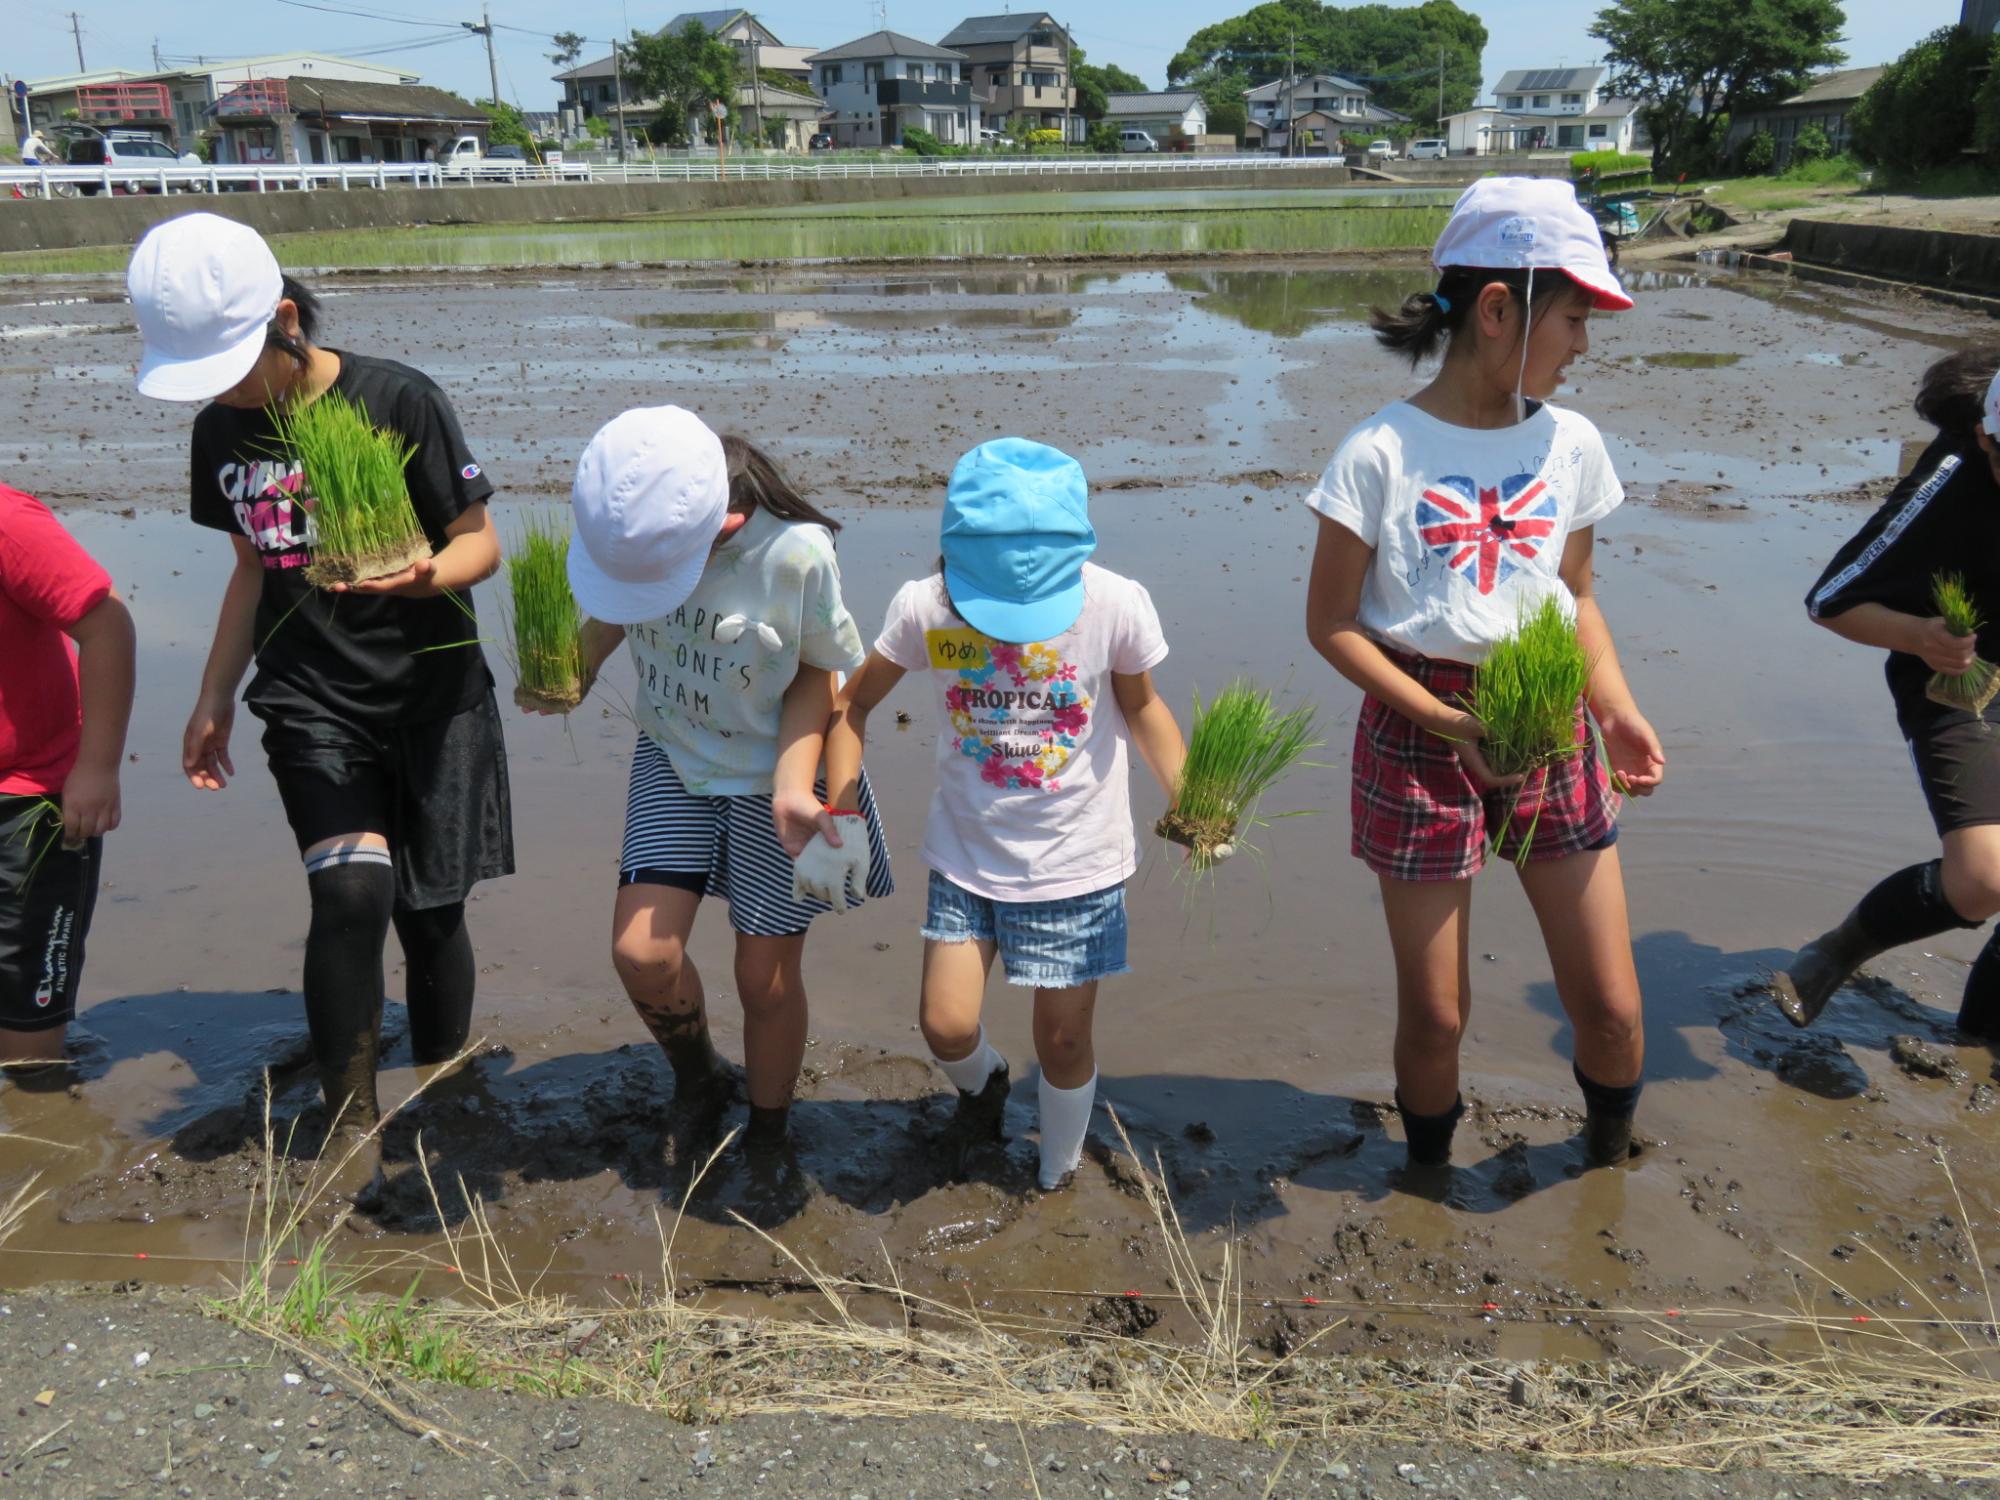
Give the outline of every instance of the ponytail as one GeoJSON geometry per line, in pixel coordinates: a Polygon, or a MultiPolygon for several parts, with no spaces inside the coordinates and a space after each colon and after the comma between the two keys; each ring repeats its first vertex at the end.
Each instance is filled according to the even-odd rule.
{"type": "Polygon", "coordinates": [[[1368,317],[1377,341],[1388,350],[1407,357],[1413,366],[1450,348],[1465,329],[1474,303],[1485,286],[1497,283],[1506,286],[1514,299],[1526,308],[1547,298],[1552,306],[1560,287],[1576,290],[1576,284],[1559,270],[1494,269],[1455,266],[1444,269],[1435,290],[1412,294],[1394,311],[1372,308],[1368,317]]]}
{"type": "Polygon", "coordinates": [[[726,461],[730,491],[729,510],[746,514],[760,508],[783,520],[817,524],[836,534],[842,526],[804,498],[763,451],[741,437],[726,434],[721,439],[726,461]]]}

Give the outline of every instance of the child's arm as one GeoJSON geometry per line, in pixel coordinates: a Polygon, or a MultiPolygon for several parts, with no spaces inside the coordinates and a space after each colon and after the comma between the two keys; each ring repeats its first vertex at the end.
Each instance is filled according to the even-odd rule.
{"type": "Polygon", "coordinates": [[[81,708],[80,738],[77,759],[61,793],[65,839],[74,841],[102,835],[118,827],[121,816],[119,774],[134,691],[135,671],[135,632],[129,610],[115,592],[109,594],[67,630],[77,644],[81,708]]]}
{"type": "Polygon", "coordinates": [[[220,790],[235,773],[229,750],[236,691],[254,653],[254,623],[263,583],[263,568],[255,545],[243,536],[232,537],[236,559],[225,593],[196,705],[184,733],[183,768],[190,781],[197,789],[220,790]]]}
{"type": "Polygon", "coordinates": [[[421,559],[403,571],[381,578],[332,586],[332,591],[371,594],[391,594],[411,598],[429,598],[448,592],[464,591],[491,577],[500,567],[502,554],[498,536],[487,504],[483,501],[471,505],[446,527],[447,544],[429,558],[421,559]]]}
{"type": "Polygon", "coordinates": [[[1969,671],[1977,652],[1977,636],[1953,636],[1941,616],[1925,617],[1900,611],[1878,602],[1865,602],[1834,615],[1813,615],[1814,622],[1850,642],[1920,657],[1933,671],[1954,675],[1969,671]]]}
{"type": "Polygon", "coordinates": [[[1157,693],[1149,671],[1135,674],[1112,673],[1113,691],[1138,750],[1171,802],[1177,797],[1179,780],[1186,753],[1185,741],[1173,713],[1157,693]]]}
{"type": "MultiPolygon", "coordinates": [[[[835,698],[831,717],[825,728],[825,756],[829,807],[849,811],[857,810],[868,713],[885,699],[904,675],[904,670],[872,650],[860,668],[850,677],[835,698]]],[[[830,817],[819,815],[807,835],[816,830],[827,837],[828,842],[839,848],[840,840],[830,817]]]]}
{"type": "Polygon", "coordinates": [[[1664,752],[1652,726],[1639,711],[1619,663],[1608,626],[1595,599],[1593,566],[1594,528],[1585,526],[1567,537],[1559,572],[1576,599],[1578,640],[1593,668],[1587,694],[1589,706],[1602,734],[1610,767],[1622,784],[1621,789],[1636,795],[1649,795],[1663,781],[1665,766],[1664,752]]]}
{"type": "MultiPolygon", "coordinates": [[[[783,697],[773,792],[773,814],[778,840],[795,860],[816,832],[823,830],[822,809],[813,789],[826,741],[827,726],[834,702],[833,673],[801,664],[783,697]]],[[[850,807],[854,804],[834,801],[835,807],[850,807]]],[[[837,846],[838,840],[830,835],[829,842],[837,846]]]]}
{"type": "Polygon", "coordinates": [[[1480,785],[1494,788],[1518,784],[1523,778],[1496,776],[1478,748],[1486,729],[1474,715],[1444,703],[1401,668],[1365,633],[1358,620],[1362,590],[1376,551],[1343,524],[1322,515],[1308,592],[1307,631],[1311,644],[1342,675],[1382,703],[1424,729],[1450,741],[1461,762],[1480,785]]]}

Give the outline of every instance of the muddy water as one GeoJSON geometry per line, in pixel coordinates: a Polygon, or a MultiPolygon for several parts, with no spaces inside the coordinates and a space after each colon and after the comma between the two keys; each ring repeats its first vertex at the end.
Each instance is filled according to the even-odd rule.
{"type": "MultiPolygon", "coordinates": [[[[1419,270],[1210,270],[395,279],[329,287],[330,342],[409,359],[443,382],[510,505],[560,497],[583,439],[623,405],[674,399],[769,443],[840,518],[847,597],[869,631],[894,587],[933,558],[940,476],[969,443],[1018,430],[1068,447],[1093,476],[1103,562],[1150,585],[1174,650],[1158,677],[1175,703],[1243,671],[1320,702],[1332,727],[1325,768],[1298,773],[1268,810],[1297,811],[1193,901],[1154,855],[1132,888],[1135,977],[1108,985],[1100,1007],[1101,1096],[1165,1173],[1197,1238],[1243,1237],[1258,1336],[1275,1349],[1345,1314],[1336,1343],[1458,1343],[1519,1353],[1645,1349],[1638,1313],[1719,1308],[1708,1329],[1809,1296],[1839,1312],[1833,1277],[1882,1316],[1928,1295],[1969,1316],[1980,1273],[1933,1148],[1948,1149],[1989,1267],[2000,1244],[1989,1053],[1953,1045],[1949,1025],[1974,938],[1893,954],[1801,1038],[1755,993],[1758,977],[1886,870],[1935,850],[1872,657],[1809,627],[1797,601],[1920,431],[1907,405],[1923,364],[1981,328],[1945,313],[1723,277],[1637,276],[1639,308],[1603,321],[1566,397],[1602,424],[1633,500],[1602,527],[1602,589],[1631,678],[1669,748],[1669,788],[1628,815],[1623,843],[1648,1012],[1647,1156],[1630,1170],[1577,1177],[1567,1034],[1527,907],[1504,869],[1480,884],[1459,1180],[1442,1203],[1397,1191],[1390,1097],[1391,974],[1372,880],[1346,853],[1346,762],[1357,696],[1311,656],[1299,626],[1312,525],[1297,501],[1345,426],[1409,384],[1364,336],[1359,310],[1423,283],[1419,270]],[[1948,1077],[1906,1077],[1889,1053],[1901,1033],[1939,1045],[1948,1077]]],[[[304,887],[248,720],[238,730],[239,781],[221,796],[186,790],[176,760],[229,549],[176,516],[189,414],[131,396],[121,307],[19,293],[0,309],[0,393],[12,411],[49,414],[7,444],[9,481],[49,497],[128,590],[143,642],[132,760],[86,974],[76,1094],[0,1093],[0,1128],[57,1144],[0,1139],[0,1192],[36,1171],[49,1194],[0,1253],[0,1282],[142,1274],[214,1285],[236,1259],[255,1176],[262,1070],[274,1069],[276,1120],[313,1122],[298,994],[304,887]]],[[[631,726],[597,701],[568,721],[509,724],[522,872],[474,898],[487,1055],[411,1109],[390,1140],[398,1177],[385,1213],[344,1232],[349,1258],[424,1244],[435,1223],[409,1169],[420,1143],[454,1219],[477,1193],[516,1259],[581,1297],[613,1295],[661,1270],[655,1214],[675,1207],[656,1155],[664,1073],[619,992],[604,951],[631,726]]],[[[945,1109],[913,1024],[933,710],[905,689],[869,752],[898,864],[898,894],[814,930],[813,1039],[796,1127],[820,1195],[778,1233],[816,1266],[881,1278],[885,1251],[914,1288],[1069,1320],[1117,1315],[1101,1295],[1166,1285],[1117,1156],[1100,1150],[1066,1197],[1033,1193],[1028,1013],[996,985],[987,1024],[1017,1066],[1012,1145],[960,1185],[942,1182],[923,1138],[945,1109]]],[[[798,1273],[726,1215],[745,1185],[727,1158],[677,1236],[680,1283],[772,1290],[798,1273]]],[[[724,920],[708,911],[695,935],[724,1047],[737,1046],[724,920]]],[[[398,1048],[384,1098],[418,1082],[398,1048]]],[[[1162,798],[1141,786],[1136,812],[1149,825],[1162,798]]]]}

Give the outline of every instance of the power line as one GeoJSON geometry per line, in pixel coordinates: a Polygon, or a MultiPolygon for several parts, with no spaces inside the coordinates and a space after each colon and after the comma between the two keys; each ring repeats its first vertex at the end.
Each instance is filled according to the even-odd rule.
{"type": "Polygon", "coordinates": [[[276,0],[276,3],[290,7],[419,27],[439,29],[456,29],[460,23],[411,18],[378,12],[313,3],[309,0],[276,0]]]}

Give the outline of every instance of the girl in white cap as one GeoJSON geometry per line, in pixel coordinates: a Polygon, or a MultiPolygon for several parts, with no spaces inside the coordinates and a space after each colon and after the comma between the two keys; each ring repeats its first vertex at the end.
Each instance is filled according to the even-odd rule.
{"type": "MultiPolygon", "coordinates": [[[[1921,459],[1858,533],[1841,548],[1807,597],[1812,619],[1846,640],[1883,650],[1889,690],[1942,846],[1941,857],[1913,864],[1880,881],[1837,927],[1806,946],[1773,982],[1778,1005],[1796,1026],[1808,1026],[1857,967],[1885,951],[1956,929],[1973,929],[2000,911],[2000,765],[1989,715],[1932,700],[1925,691],[1932,673],[1965,673],[1977,657],[2000,658],[2000,479],[2000,348],[1985,346],[1948,355],[1925,372],[1915,408],[1938,432],[1921,459]],[[1941,572],[1959,573],[1987,624],[1973,636],[1954,636],[1933,603],[1934,579],[1941,572]]],[[[1962,1032],[2000,1043],[2000,935],[1981,950],[1966,979],[1958,1021],[1962,1032]]]]}
{"type": "MultiPolygon", "coordinates": [[[[247,669],[257,667],[244,699],[264,725],[263,745],[305,864],[311,910],[302,988],[331,1129],[373,1136],[386,936],[393,924],[405,955],[412,1048],[420,1065],[450,1060],[467,1040],[477,971],[463,906],[473,883],[513,871],[510,805],[502,730],[468,592],[497,569],[501,553],[486,504],[494,489],[467,447],[448,399],[428,377],[402,364],[320,345],[317,299],[281,271],[269,248],[252,229],[210,213],[193,213],[159,224],[140,241],[128,269],[128,289],[145,347],[136,385],[145,396],[203,404],[192,429],[191,519],[231,536],[235,560],[183,749],[184,770],[195,788],[219,792],[232,776],[233,699],[247,669]],[[435,554],[396,575],[322,591],[304,582],[314,544],[313,497],[271,421],[271,408],[308,403],[337,390],[412,446],[404,479],[435,554]]],[[[374,1150],[354,1153],[365,1177],[374,1150]]]]}
{"type": "Polygon", "coordinates": [[[1344,439],[1306,503],[1318,514],[1318,539],[1308,596],[1311,643],[1366,695],[1353,750],[1352,849],[1378,876],[1397,970],[1396,1095],[1413,1166],[1444,1166],[1461,1113],[1458,1054],[1470,1006],[1467,952],[1471,883],[1490,847],[1520,863],[1576,1040],[1575,1075],[1586,1101],[1586,1161],[1605,1165],[1627,1157],[1643,1062],[1641,1014],[1607,772],[1592,740],[1537,778],[1538,819],[1513,818],[1519,783],[1495,775],[1480,752],[1483,727],[1464,707],[1477,662],[1545,598],[1561,600],[1594,667],[1585,701],[1621,785],[1642,796],[1659,786],[1665,765],[1658,739],[1632,699],[1592,588],[1593,529],[1624,497],[1599,435],[1589,420],[1548,403],[1570,362],[1587,351],[1589,313],[1632,305],[1606,262],[1598,229],[1565,182],[1491,178],[1463,194],[1434,250],[1438,286],[1373,319],[1379,342],[1415,363],[1440,352],[1443,362],[1428,385],[1363,422],[1344,439]]]}
{"type": "MultiPolygon", "coordinates": [[[[692,413],[670,406],[627,411],[596,433],[579,462],[572,498],[575,529],[568,560],[573,591],[586,614],[585,665],[590,679],[622,641],[637,670],[639,735],[633,759],[613,935],[613,961],[638,1014],[664,1050],[676,1077],[664,1133],[668,1166],[681,1170],[701,1165],[736,1092],[736,1075],[717,1055],[709,1035],[703,981],[685,947],[704,896],[724,898],[736,936],[734,979],[743,1010],[749,1120],[744,1139],[758,1214],[777,1215],[793,1207],[803,1182],[788,1143],[787,1118],[807,1039],[808,1008],[801,963],[812,918],[834,907],[806,896],[793,855],[811,869],[838,859],[815,834],[825,799],[816,782],[836,674],[861,664],[859,631],[842,601],[831,520],[800,495],[761,451],[738,438],[719,438],[692,413]]],[[[854,898],[892,891],[886,842],[865,780],[849,802],[854,898]]]]}

